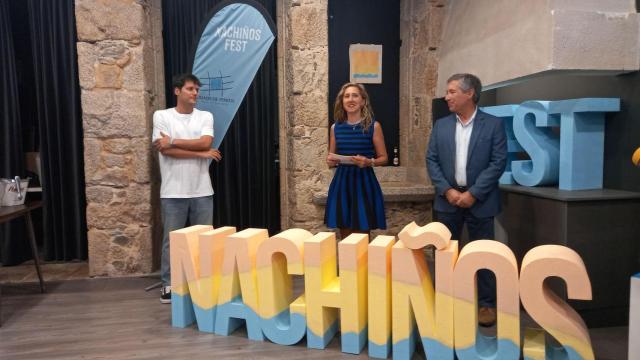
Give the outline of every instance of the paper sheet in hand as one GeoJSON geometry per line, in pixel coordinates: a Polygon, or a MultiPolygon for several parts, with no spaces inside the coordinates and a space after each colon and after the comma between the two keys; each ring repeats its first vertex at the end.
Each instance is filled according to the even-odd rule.
{"type": "Polygon", "coordinates": [[[336,160],[341,164],[354,164],[354,163],[351,156],[347,156],[331,153],[329,155],[330,159],[335,160],[336,160]]]}

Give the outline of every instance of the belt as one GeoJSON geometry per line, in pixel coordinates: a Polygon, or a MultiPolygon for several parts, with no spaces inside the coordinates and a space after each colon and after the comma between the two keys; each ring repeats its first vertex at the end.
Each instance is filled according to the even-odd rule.
{"type": "Polygon", "coordinates": [[[455,189],[460,192],[464,192],[468,191],[468,187],[464,186],[456,186],[455,189]]]}

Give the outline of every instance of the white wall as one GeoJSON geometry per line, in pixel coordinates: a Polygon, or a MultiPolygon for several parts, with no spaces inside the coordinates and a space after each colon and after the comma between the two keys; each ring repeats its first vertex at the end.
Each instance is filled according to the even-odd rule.
{"type": "Polygon", "coordinates": [[[454,73],[469,72],[478,75],[487,89],[498,86],[550,71],[610,71],[623,72],[637,70],[639,66],[639,32],[638,17],[633,0],[525,0],[521,1],[507,0],[457,0],[450,2],[444,26],[439,65],[437,95],[443,95],[447,77],[454,73]]]}

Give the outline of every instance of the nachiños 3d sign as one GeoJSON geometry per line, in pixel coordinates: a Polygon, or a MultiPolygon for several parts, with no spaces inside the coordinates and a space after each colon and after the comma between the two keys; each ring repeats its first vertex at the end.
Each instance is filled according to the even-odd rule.
{"type": "Polygon", "coordinates": [[[334,232],[321,232],[314,235],[304,229],[290,229],[270,237],[267,230],[250,228],[238,232],[232,227],[191,226],[171,233],[172,326],[185,328],[196,322],[199,330],[225,336],[245,324],[249,339],[287,345],[297,344],[306,336],[307,348],[323,349],[340,331],[342,352],[359,354],[367,343],[370,357],[411,359],[417,341],[421,342],[429,359],[454,359],[454,351],[459,359],[519,359],[522,353],[525,359],[594,359],[587,328],[578,313],[545,286],[544,279],[559,276],[566,284],[569,299],[591,300],[591,286],[583,261],[577,253],[566,247],[546,244],[532,249],[524,256],[520,272],[513,252],[505,245],[492,239],[472,242],[459,251],[457,243],[443,224],[434,222],[421,227],[413,223],[406,226],[397,236],[378,236],[369,243],[367,234],[353,234],[337,244],[334,232]],[[484,337],[477,331],[476,272],[484,268],[494,271],[497,284],[497,338],[484,337]],[[520,302],[531,317],[544,329],[526,329],[522,345],[520,333],[520,302]],[[423,249],[430,245],[435,247],[435,286],[429,271],[423,249]],[[291,275],[304,275],[304,294],[294,298],[291,275]],[[561,344],[562,348],[552,349],[545,344],[545,331],[561,344]]]}

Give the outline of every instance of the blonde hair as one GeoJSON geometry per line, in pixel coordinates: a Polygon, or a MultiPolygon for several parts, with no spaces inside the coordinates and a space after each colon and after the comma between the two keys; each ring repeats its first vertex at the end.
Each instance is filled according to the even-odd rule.
{"type": "Polygon", "coordinates": [[[374,114],[369,101],[369,96],[365,88],[362,84],[354,83],[346,83],[341,88],[336,98],[334,106],[334,120],[339,123],[346,121],[347,115],[343,105],[343,97],[347,88],[351,87],[355,87],[359,90],[360,94],[364,101],[363,107],[361,108],[362,124],[362,129],[367,132],[372,123],[374,114]]]}

